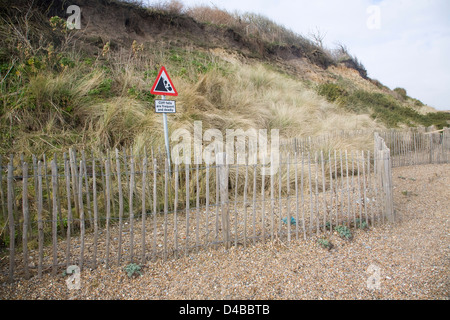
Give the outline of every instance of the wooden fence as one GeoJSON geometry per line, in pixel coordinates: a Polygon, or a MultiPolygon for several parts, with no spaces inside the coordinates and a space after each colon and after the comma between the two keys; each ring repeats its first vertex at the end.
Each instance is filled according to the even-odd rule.
{"type": "Polygon", "coordinates": [[[395,131],[393,130],[380,133],[380,135],[385,141],[387,146],[391,151],[391,155],[393,159],[393,167],[416,165],[449,163],[450,147],[450,128],[445,128],[442,130],[435,130],[428,132],[414,130],[402,131],[395,131]]]}
{"type": "Polygon", "coordinates": [[[0,279],[12,281],[19,277],[41,276],[45,272],[58,273],[72,265],[94,268],[101,263],[108,266],[176,258],[207,248],[238,246],[246,247],[259,241],[279,239],[289,245],[292,241],[330,233],[339,225],[350,227],[373,226],[394,218],[392,203],[391,156],[381,135],[375,134],[374,151],[320,150],[282,153],[279,169],[274,175],[262,175],[263,164],[229,165],[174,165],[170,167],[163,157],[115,150],[102,157],[86,156],[86,152],[78,152],[72,149],[62,155],[42,159],[10,156],[8,164],[0,168],[0,190],[2,213],[2,238],[5,247],[0,264],[0,279]]]}

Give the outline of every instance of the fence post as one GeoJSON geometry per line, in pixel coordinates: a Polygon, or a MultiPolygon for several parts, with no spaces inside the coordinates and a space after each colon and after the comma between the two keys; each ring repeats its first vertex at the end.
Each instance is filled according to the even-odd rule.
{"type": "Polygon", "coordinates": [[[190,166],[188,162],[187,164],[185,164],[186,190],[186,218],[186,234],[185,251],[185,255],[187,256],[189,252],[189,244],[190,214],[190,183],[189,185],[190,166]]]}
{"type": "MultiPolygon", "coordinates": [[[[165,159],[164,172],[164,224],[164,235],[163,256],[165,262],[167,259],[167,238],[168,210],[168,193],[169,177],[168,177],[170,169],[169,159],[167,158],[165,159]]],[[[198,232],[198,227],[196,231],[198,232]]]]}
{"type": "Polygon", "coordinates": [[[392,164],[390,154],[390,150],[386,148],[386,155],[387,153],[386,159],[386,167],[385,167],[387,174],[386,180],[387,182],[387,192],[388,198],[387,196],[388,210],[388,218],[391,223],[395,222],[395,215],[393,205],[393,198],[392,177],[392,172],[391,167],[392,169],[392,164]]]}
{"type": "Polygon", "coordinates": [[[79,170],[78,189],[79,187],[78,195],[79,199],[80,219],[80,256],[79,265],[81,272],[83,269],[84,260],[85,232],[85,217],[84,208],[82,186],[83,178],[83,174],[86,174],[83,170],[83,163],[81,159],[80,163],[79,170]]]}
{"type": "MultiPolygon", "coordinates": [[[[107,160],[105,160],[105,165],[106,187],[106,239],[106,268],[109,268],[110,243],[110,228],[111,206],[111,201],[110,197],[111,197],[110,185],[111,185],[110,181],[111,177],[110,168],[111,163],[107,160]]],[[[101,164],[101,159],[100,162],[101,164]]]]}
{"type": "Polygon", "coordinates": [[[122,188],[121,171],[119,152],[117,148],[115,149],[116,157],[116,162],[117,180],[119,199],[119,225],[118,246],[118,257],[117,255],[118,264],[120,264],[121,257],[122,251],[122,236],[123,220],[122,222],[124,209],[123,200],[123,192],[122,188]]]}
{"type": "MultiPolygon", "coordinates": [[[[248,181],[248,165],[249,167],[248,161],[248,157],[246,157],[245,162],[246,160],[245,168],[246,166],[245,173],[244,192],[244,203],[243,201],[244,209],[244,245],[243,243],[245,249],[246,248],[247,236],[247,207],[248,203],[247,201],[248,181]]],[[[272,230],[273,228],[273,212],[272,214],[272,230]]],[[[273,234],[273,229],[272,231],[272,236],[273,234]]]]}
{"type": "Polygon", "coordinates": [[[37,202],[38,202],[37,206],[38,228],[38,244],[39,250],[38,273],[38,278],[42,278],[43,250],[44,241],[43,222],[42,218],[43,204],[43,197],[42,192],[43,194],[42,171],[42,163],[40,160],[38,163],[38,191],[37,202]]]}
{"type": "MultiPolygon", "coordinates": [[[[178,191],[179,185],[178,187],[179,181],[179,168],[178,164],[175,164],[175,185],[174,189],[175,193],[174,200],[174,245],[175,251],[174,249],[175,258],[178,258],[178,219],[177,215],[178,199],[178,191]]],[[[207,213],[208,215],[209,203],[209,184],[207,187],[207,196],[206,194],[207,202],[207,213]]],[[[206,237],[206,244],[208,241],[208,232],[207,230],[206,237]]],[[[207,170],[207,181],[209,181],[209,173],[207,170]]],[[[208,223],[206,223],[207,229],[208,227],[208,223]]]]}
{"type": "Polygon", "coordinates": [[[432,147],[433,139],[432,135],[434,134],[430,133],[429,136],[430,137],[429,140],[430,151],[429,158],[429,163],[432,164],[432,153],[433,149],[432,147]]]}
{"type": "Polygon", "coordinates": [[[72,211],[71,202],[70,177],[69,166],[66,153],[64,153],[64,170],[66,186],[67,207],[67,230],[66,237],[67,235],[66,244],[66,268],[69,268],[70,252],[71,233],[72,223],[72,211]]]}
{"type": "Polygon", "coordinates": [[[130,154],[130,162],[129,185],[129,222],[130,228],[129,226],[130,238],[130,246],[129,251],[130,249],[130,253],[129,259],[130,263],[133,263],[134,253],[134,210],[133,203],[135,183],[135,169],[134,158],[132,154],[130,154]]]}
{"type": "Polygon", "coordinates": [[[78,188],[78,183],[77,172],[75,154],[75,150],[69,148],[70,166],[72,178],[72,189],[75,207],[75,211],[78,218],[80,217],[79,207],[78,188]]]}
{"type": "Polygon", "coordinates": [[[7,210],[5,206],[6,202],[5,201],[3,189],[3,179],[2,174],[3,176],[2,156],[0,154],[0,196],[2,211],[3,217],[5,221],[7,218],[7,210]]]}
{"type": "Polygon", "coordinates": [[[229,207],[228,180],[229,170],[227,162],[227,157],[226,153],[219,153],[217,157],[217,161],[216,162],[219,166],[219,160],[221,157],[223,162],[219,169],[219,174],[220,194],[222,213],[222,226],[224,238],[226,249],[229,249],[230,245],[229,240],[229,207]]]}
{"type": "Polygon", "coordinates": [[[7,184],[7,193],[8,209],[9,231],[10,252],[9,271],[9,280],[12,284],[14,275],[15,261],[15,228],[14,224],[13,205],[14,200],[13,179],[13,164],[11,160],[8,165],[7,184]]]}
{"type": "MultiPolygon", "coordinates": [[[[92,158],[92,166],[93,188],[92,190],[93,194],[93,202],[94,224],[94,242],[93,263],[93,269],[97,268],[97,258],[98,236],[98,212],[97,193],[96,172],[95,166],[96,166],[95,158],[93,156],[92,158]]],[[[109,159],[105,161],[109,163],[109,159]]]]}
{"type": "Polygon", "coordinates": [[[142,208],[141,215],[142,213],[141,222],[141,237],[142,235],[141,242],[142,251],[141,254],[141,264],[145,264],[146,260],[145,251],[145,234],[146,212],[146,186],[147,164],[147,152],[145,152],[145,156],[143,160],[142,168],[142,200],[141,198],[142,204],[142,208]]]}
{"type": "Polygon", "coordinates": [[[25,278],[28,279],[30,277],[28,265],[28,236],[29,216],[28,193],[28,164],[25,162],[23,162],[23,191],[22,195],[23,213],[23,218],[24,218],[22,239],[23,245],[23,252],[25,272],[25,278]]]}
{"type": "Polygon", "coordinates": [[[52,211],[52,236],[53,252],[53,256],[52,275],[56,275],[57,271],[57,203],[58,199],[57,198],[58,191],[57,180],[57,167],[56,158],[51,162],[52,180],[52,189],[53,193],[52,198],[53,202],[52,211]]]}

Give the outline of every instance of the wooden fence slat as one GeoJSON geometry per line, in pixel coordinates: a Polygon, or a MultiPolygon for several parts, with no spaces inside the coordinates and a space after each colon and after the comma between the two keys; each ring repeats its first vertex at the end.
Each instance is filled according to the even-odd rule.
{"type": "Polygon", "coordinates": [[[122,244],[123,222],[124,207],[123,200],[123,191],[121,175],[121,169],[119,153],[118,149],[117,148],[115,149],[116,159],[117,183],[118,187],[119,205],[119,228],[118,243],[118,247],[117,258],[118,264],[120,264],[122,252],[122,244]]]}
{"type": "Polygon", "coordinates": [[[433,162],[433,134],[429,134],[429,164],[432,164],[433,162]]]}
{"type": "MultiPolygon", "coordinates": [[[[256,223],[255,221],[256,217],[256,197],[257,177],[257,166],[255,163],[253,166],[253,199],[252,218],[252,226],[253,234],[252,236],[253,240],[253,244],[257,243],[256,242],[256,231],[255,227],[256,223]]],[[[281,206],[280,208],[280,218],[281,216],[281,206]]]]}
{"type": "MultiPolygon", "coordinates": [[[[60,189],[59,178],[59,174],[57,174],[56,177],[56,192],[57,204],[56,202],[58,217],[58,221],[60,229],[60,232],[61,236],[65,236],[65,231],[63,221],[61,205],[60,189]]],[[[56,152],[55,154],[54,152],[54,160],[56,164],[58,163],[57,156],[56,152]]]]}
{"type": "Polygon", "coordinates": [[[130,235],[130,246],[129,259],[130,263],[133,263],[134,253],[134,199],[135,177],[135,168],[134,159],[133,155],[130,155],[130,173],[129,177],[130,181],[129,182],[129,221],[130,231],[129,229],[130,235]]]}
{"type": "Polygon", "coordinates": [[[109,268],[110,246],[110,230],[111,208],[111,172],[110,168],[111,164],[107,159],[105,162],[106,190],[106,258],[105,256],[106,262],[106,268],[109,268]]]}
{"type": "Polygon", "coordinates": [[[28,238],[29,216],[28,190],[28,164],[25,162],[23,162],[22,173],[23,171],[23,181],[22,179],[23,184],[22,197],[23,219],[22,245],[23,249],[24,268],[25,272],[25,280],[30,278],[29,268],[28,263],[29,265],[28,246],[28,238]]]}
{"type": "Polygon", "coordinates": [[[141,223],[141,263],[145,265],[146,259],[146,242],[145,238],[146,230],[146,217],[147,213],[146,210],[146,188],[147,178],[146,180],[147,174],[147,155],[145,151],[145,156],[143,160],[142,167],[142,197],[141,202],[142,200],[141,223]]]}
{"type": "Polygon", "coordinates": [[[43,263],[43,249],[44,241],[43,222],[42,218],[43,204],[43,197],[42,193],[43,193],[42,170],[42,163],[40,160],[38,163],[38,198],[37,196],[38,204],[37,208],[38,220],[38,246],[39,250],[38,273],[38,277],[40,278],[42,277],[43,263]]]}
{"type": "MultiPolygon", "coordinates": [[[[98,212],[97,191],[96,170],[96,162],[94,156],[92,159],[92,176],[93,186],[92,190],[93,196],[93,210],[94,216],[93,220],[94,226],[93,224],[94,230],[94,241],[93,262],[93,269],[97,268],[97,261],[98,239],[98,212]]],[[[109,163],[109,159],[105,161],[109,163]]]]}
{"type": "Polygon", "coordinates": [[[291,238],[291,222],[290,203],[290,155],[288,152],[287,159],[287,174],[286,185],[287,199],[286,203],[287,211],[286,224],[287,222],[288,237],[287,242],[288,240],[288,246],[290,246],[291,238]]]}
{"type": "Polygon", "coordinates": [[[70,263],[70,240],[72,228],[72,205],[70,197],[70,174],[68,161],[70,161],[67,159],[67,155],[64,151],[64,175],[66,183],[66,187],[67,207],[67,217],[66,240],[66,269],[69,267],[70,263]]]}
{"type": "Polygon", "coordinates": [[[234,192],[235,190],[234,197],[234,203],[235,229],[235,233],[234,244],[236,248],[238,244],[238,218],[237,203],[238,191],[239,171],[239,154],[237,155],[236,168],[235,179],[234,192]]]}
{"type": "MultiPolygon", "coordinates": [[[[274,181],[275,172],[271,172],[270,175],[270,190],[271,210],[271,239],[273,242],[274,238],[274,214],[275,208],[274,181]]],[[[275,164],[273,158],[273,153],[271,153],[271,163],[272,169],[275,164]]],[[[247,183],[247,180],[244,181],[247,183]]],[[[247,175],[247,171],[246,169],[246,173],[247,175]]],[[[245,203],[244,201],[244,205],[245,207],[245,203]]]]}
{"type": "Polygon", "coordinates": [[[51,162],[52,180],[52,197],[53,201],[52,212],[52,240],[53,252],[53,256],[52,275],[57,275],[57,196],[58,192],[56,178],[57,180],[57,167],[56,158],[51,162]]]}
{"type": "Polygon", "coordinates": [[[361,161],[359,156],[358,153],[356,153],[357,157],[357,171],[358,189],[358,195],[357,193],[358,199],[357,203],[359,206],[359,218],[360,226],[362,223],[362,212],[363,200],[361,196],[361,181],[360,163],[361,161]]]}
{"type": "Polygon", "coordinates": [[[373,197],[373,191],[374,193],[372,181],[371,166],[371,153],[369,149],[368,151],[367,167],[368,179],[368,183],[369,197],[371,220],[371,226],[374,227],[374,216],[373,197]]]}
{"type": "Polygon", "coordinates": [[[283,162],[282,158],[282,154],[280,154],[280,162],[278,180],[278,199],[279,215],[277,219],[278,227],[278,233],[279,237],[281,237],[282,225],[283,212],[282,205],[282,174],[283,170],[282,166],[283,162]]]}
{"type": "MultiPolygon", "coordinates": [[[[178,178],[179,180],[179,176],[178,172],[179,168],[178,164],[175,164],[175,196],[173,206],[173,230],[175,254],[175,258],[178,258],[178,193],[179,183],[178,178]]],[[[206,242],[208,242],[208,233],[206,233],[206,242]]],[[[209,201],[208,196],[209,187],[207,193],[207,202],[209,201]]]]}
{"type": "Polygon", "coordinates": [[[247,246],[247,212],[248,204],[247,200],[248,184],[248,173],[249,169],[248,162],[248,157],[246,157],[245,162],[246,160],[245,171],[244,191],[244,241],[244,248],[248,247],[247,246]]]}
{"type": "Polygon", "coordinates": [[[339,221],[339,198],[337,174],[338,173],[337,156],[337,150],[334,150],[334,164],[335,184],[335,191],[334,189],[335,195],[335,201],[336,205],[335,212],[335,222],[336,226],[340,224],[339,221]]]}
{"type": "Polygon", "coordinates": [[[362,158],[362,164],[363,182],[363,198],[362,203],[364,207],[364,212],[366,224],[368,225],[368,219],[367,204],[368,206],[367,200],[366,181],[366,167],[365,162],[364,151],[361,152],[362,158]]]}
{"type": "Polygon", "coordinates": [[[393,207],[393,200],[392,179],[392,174],[391,170],[392,166],[390,155],[390,150],[386,148],[386,160],[385,167],[387,178],[387,197],[388,211],[389,219],[391,223],[395,223],[395,218],[396,220],[395,213],[393,207]]]}
{"type": "Polygon", "coordinates": [[[326,189],[325,176],[324,159],[323,152],[321,149],[320,153],[321,157],[322,177],[322,182],[323,206],[323,231],[325,234],[326,230],[326,213],[327,209],[326,196],[326,189]]]}
{"type": "Polygon", "coordinates": [[[216,191],[215,196],[216,194],[216,205],[215,218],[215,222],[214,245],[214,249],[217,249],[219,226],[219,220],[220,200],[220,187],[219,170],[219,166],[216,160],[216,164],[215,166],[216,170],[215,171],[216,191]]]}
{"type": "MultiPolygon", "coordinates": [[[[112,198],[111,205],[111,217],[117,218],[116,209],[114,198],[115,193],[114,190],[114,185],[115,184],[111,183],[110,188],[110,193],[112,198]]],[[[110,150],[108,148],[107,153],[107,160],[105,160],[109,162],[110,173],[111,175],[111,182],[113,178],[113,177],[118,175],[115,172],[114,166],[112,160],[112,158],[110,154],[110,150]]],[[[104,186],[106,185],[105,176],[103,172],[103,161],[100,161],[101,176],[103,185],[104,186]]],[[[106,199],[106,187],[104,187],[103,190],[104,195],[104,199],[106,199]]],[[[92,155],[92,158],[94,158],[94,155],[92,155]]]]}
{"type": "Polygon", "coordinates": [[[199,250],[199,230],[200,226],[199,222],[200,214],[200,195],[199,176],[199,166],[198,161],[195,168],[196,174],[196,182],[195,186],[196,194],[196,213],[195,211],[196,219],[196,226],[195,230],[196,236],[196,249],[197,253],[199,250]]]}
{"type": "Polygon", "coordinates": [[[164,238],[163,255],[163,259],[167,261],[167,231],[168,217],[167,219],[168,213],[168,189],[169,181],[168,177],[169,171],[168,159],[166,157],[165,161],[164,174],[165,181],[164,182],[164,238]]]}
{"type": "Polygon", "coordinates": [[[9,236],[9,248],[10,252],[9,265],[9,282],[14,282],[15,260],[15,237],[14,212],[13,203],[15,200],[13,184],[14,175],[13,174],[14,169],[12,160],[8,164],[7,187],[8,214],[9,236]]]}
{"type": "Polygon", "coordinates": [[[84,210],[83,195],[82,188],[83,176],[85,173],[83,169],[84,168],[82,159],[80,162],[79,171],[79,190],[78,194],[79,198],[80,220],[80,256],[79,265],[80,271],[82,271],[84,266],[84,259],[85,239],[85,217],[84,210]]]}
{"type": "Polygon", "coordinates": [[[312,235],[313,231],[313,227],[314,221],[313,223],[314,216],[313,197],[312,181],[311,166],[311,156],[309,151],[308,153],[308,173],[309,183],[310,203],[310,223],[309,230],[311,237],[312,235]]]}
{"type": "MultiPolygon", "coordinates": [[[[178,206],[178,199],[179,177],[179,165],[175,163],[175,185],[174,208],[174,242],[175,254],[175,258],[178,258],[178,214],[177,210],[178,206]]],[[[206,219],[208,219],[209,201],[209,167],[207,167],[207,189],[206,193],[207,211],[207,215],[206,219]]],[[[208,220],[206,220],[206,243],[208,243],[208,220]]]]}
{"type": "Polygon", "coordinates": [[[222,209],[221,214],[222,223],[223,239],[226,249],[230,248],[229,212],[229,202],[228,185],[229,169],[226,158],[226,154],[224,153],[218,155],[223,157],[222,163],[219,167],[220,187],[221,209],[222,209]]]}
{"type": "Polygon", "coordinates": [[[187,257],[189,250],[189,244],[190,214],[190,194],[189,173],[190,175],[189,168],[190,168],[189,164],[185,164],[185,168],[186,186],[186,235],[185,250],[185,254],[187,257]]]}
{"type": "Polygon", "coordinates": [[[130,178],[128,166],[128,162],[127,151],[125,147],[122,148],[123,159],[123,163],[124,161],[123,167],[125,175],[125,181],[126,187],[124,193],[125,191],[125,195],[128,190],[129,192],[130,184],[130,178]]]}
{"type": "Polygon", "coordinates": [[[157,160],[155,157],[153,160],[153,241],[152,260],[157,258],[156,257],[157,234],[157,160]]]}
{"type": "MultiPolygon", "coordinates": [[[[333,170],[331,154],[331,150],[330,149],[328,153],[329,165],[329,169],[330,189],[330,193],[329,220],[330,234],[332,233],[333,227],[333,219],[332,215],[333,211],[333,181],[332,170],[333,170]]],[[[347,178],[348,176],[348,169],[347,171],[347,178]]],[[[348,190],[348,185],[347,188],[348,190]]]]}
{"type": "Polygon", "coordinates": [[[356,226],[356,218],[355,203],[354,196],[355,192],[354,177],[355,168],[354,167],[354,152],[353,150],[351,154],[352,156],[352,168],[351,187],[351,210],[353,217],[354,223],[356,226]]]}
{"type": "Polygon", "coordinates": [[[48,168],[46,159],[46,155],[45,154],[43,155],[44,171],[45,185],[47,197],[47,210],[49,213],[52,212],[51,201],[49,182],[48,173],[48,168]]]}
{"type": "Polygon", "coordinates": [[[296,218],[295,216],[296,222],[296,240],[300,239],[299,238],[299,199],[298,180],[298,164],[297,149],[294,154],[295,175],[295,196],[296,200],[295,205],[296,218]]]}
{"type": "Polygon", "coordinates": [[[85,152],[86,151],[82,150],[82,159],[84,168],[83,169],[85,173],[85,186],[86,192],[85,190],[86,196],[86,205],[88,216],[90,229],[91,228],[93,227],[93,222],[91,210],[91,203],[90,198],[89,183],[88,178],[85,152]]]}
{"type": "MultiPolygon", "coordinates": [[[[3,188],[3,168],[2,161],[2,157],[0,154],[0,198],[2,205],[2,210],[3,218],[6,222],[8,215],[6,205],[3,188]]],[[[36,187],[35,190],[37,189],[36,187]]]]}
{"type": "Polygon", "coordinates": [[[73,149],[69,149],[70,164],[72,180],[72,190],[75,207],[76,216],[79,218],[80,216],[79,208],[78,187],[77,167],[75,155],[75,150],[73,149]]]}
{"type": "Polygon", "coordinates": [[[261,218],[262,236],[263,242],[265,242],[266,235],[265,232],[265,174],[263,165],[261,165],[261,174],[262,178],[261,185],[261,194],[262,208],[261,212],[262,216],[261,218]]]}
{"type": "Polygon", "coordinates": [[[304,199],[304,154],[305,153],[301,152],[301,184],[300,182],[301,188],[301,197],[302,217],[302,223],[303,235],[305,241],[306,239],[306,232],[305,215],[304,204],[305,206],[304,199]]]}
{"type": "MultiPolygon", "coordinates": [[[[340,168],[340,183],[339,183],[341,191],[340,201],[341,213],[342,218],[343,220],[345,216],[344,209],[344,172],[343,174],[344,167],[343,163],[342,150],[339,150],[340,168]]],[[[347,225],[349,228],[350,224],[350,222],[348,219],[347,221],[347,225]]]]}
{"type": "Polygon", "coordinates": [[[315,155],[315,201],[315,207],[316,227],[316,231],[318,235],[320,232],[320,223],[319,219],[320,213],[319,203],[318,186],[318,154],[316,150],[315,155]]]}

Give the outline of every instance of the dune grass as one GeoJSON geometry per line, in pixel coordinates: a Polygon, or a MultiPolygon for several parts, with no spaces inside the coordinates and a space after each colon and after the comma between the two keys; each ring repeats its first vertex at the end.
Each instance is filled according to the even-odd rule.
{"type": "MultiPolygon", "coordinates": [[[[443,124],[441,114],[422,115],[400,103],[395,97],[352,87],[342,81],[337,84],[321,84],[318,89],[282,72],[265,61],[250,60],[243,57],[231,60],[220,52],[169,41],[158,46],[134,41],[130,47],[111,48],[109,41],[95,54],[83,52],[76,44],[76,31],[65,30],[63,19],[51,19],[36,11],[30,11],[29,21],[19,17],[15,20],[2,19],[0,25],[2,41],[0,93],[2,97],[0,115],[0,153],[21,153],[41,155],[66,150],[71,146],[104,152],[109,149],[131,147],[138,153],[150,146],[163,146],[162,117],[154,112],[154,101],[156,97],[149,92],[161,65],[166,67],[179,93],[177,100],[177,113],[169,116],[169,128],[171,132],[180,128],[192,130],[194,121],[202,121],[204,130],[214,127],[224,133],[226,129],[279,129],[281,138],[313,136],[336,130],[343,130],[383,128],[403,124],[443,124]],[[37,37],[40,32],[46,37],[37,37]],[[32,28],[29,22],[34,20],[32,28]]],[[[228,19],[224,23],[235,27],[257,25],[260,32],[248,31],[248,36],[261,35],[262,39],[269,41],[267,30],[274,29],[278,38],[271,41],[287,45],[295,43],[313,48],[314,44],[287,30],[275,25],[263,17],[249,14],[231,14],[217,8],[194,7],[187,11],[172,1],[159,3],[159,9],[173,15],[188,14],[194,17],[202,12],[196,19],[206,21],[220,15],[228,19]]],[[[397,95],[408,101],[405,91],[397,90],[397,95]]],[[[355,140],[355,148],[365,146],[355,140]]]]}

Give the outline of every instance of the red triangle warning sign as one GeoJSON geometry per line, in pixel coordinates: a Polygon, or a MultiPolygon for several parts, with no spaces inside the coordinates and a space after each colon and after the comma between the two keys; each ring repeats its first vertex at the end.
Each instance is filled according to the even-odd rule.
{"type": "Polygon", "coordinates": [[[155,82],[151,90],[151,94],[160,95],[174,96],[178,96],[178,94],[164,66],[162,66],[157,77],[155,82]]]}

